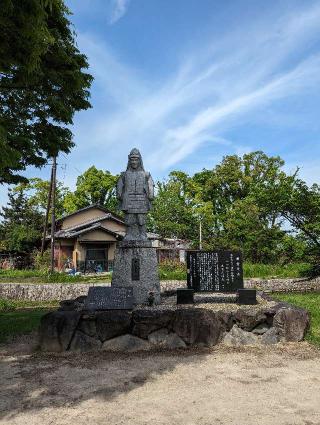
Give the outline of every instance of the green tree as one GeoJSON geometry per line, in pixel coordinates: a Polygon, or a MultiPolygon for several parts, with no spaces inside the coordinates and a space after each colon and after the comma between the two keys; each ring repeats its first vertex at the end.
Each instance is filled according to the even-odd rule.
{"type": "MultiPolygon", "coordinates": [[[[32,178],[26,183],[21,183],[15,186],[12,190],[14,193],[22,191],[26,197],[28,201],[29,206],[37,210],[44,215],[47,207],[47,203],[50,185],[50,181],[45,180],[38,178],[32,178]]],[[[64,186],[62,182],[57,181],[56,185],[55,208],[56,216],[59,217],[63,216],[66,212],[64,208],[64,204],[66,196],[70,194],[70,189],[64,186]]]]}
{"type": "Polygon", "coordinates": [[[94,166],[92,166],[77,178],[76,190],[67,194],[64,199],[64,208],[66,212],[71,213],[81,208],[94,204],[98,204],[112,211],[116,212],[118,203],[116,197],[116,184],[118,177],[117,175],[112,175],[109,171],[99,170],[94,166]]]}
{"type": "Polygon", "coordinates": [[[2,0],[0,11],[0,146],[2,154],[0,161],[0,183],[16,183],[24,179],[19,173],[29,165],[40,167],[46,163],[48,156],[58,155],[59,150],[68,153],[73,145],[72,134],[68,126],[72,123],[74,112],[91,107],[88,101],[92,76],[83,71],[88,68],[87,58],[76,48],[74,32],[68,19],[69,11],[62,0],[2,0]]]}
{"type": "Polygon", "coordinates": [[[249,154],[245,154],[242,158],[236,155],[227,156],[210,172],[206,170],[194,176],[194,180],[203,186],[201,191],[204,201],[212,203],[212,227],[207,236],[207,245],[217,248],[221,247],[225,248],[230,247],[243,250],[246,258],[252,261],[261,261],[268,262],[277,261],[279,253],[279,247],[283,246],[282,241],[286,234],[283,228],[284,217],[276,204],[271,200],[276,196],[280,196],[288,187],[289,183],[295,180],[295,176],[287,176],[283,169],[284,161],[278,157],[270,157],[262,152],[254,152],[249,154]]]}
{"type": "Polygon", "coordinates": [[[187,174],[177,171],[171,172],[167,181],[161,182],[157,182],[156,187],[156,195],[153,206],[148,218],[148,229],[160,234],[163,237],[188,239],[193,240],[197,239],[198,231],[198,223],[193,211],[193,200],[191,197],[190,189],[191,179],[187,174]]]}
{"type": "Polygon", "coordinates": [[[6,207],[2,207],[0,214],[3,218],[0,227],[1,248],[13,252],[31,252],[35,247],[39,246],[41,238],[41,234],[43,223],[43,216],[38,210],[30,205],[22,189],[17,192],[9,190],[8,195],[8,203],[6,207]]]}

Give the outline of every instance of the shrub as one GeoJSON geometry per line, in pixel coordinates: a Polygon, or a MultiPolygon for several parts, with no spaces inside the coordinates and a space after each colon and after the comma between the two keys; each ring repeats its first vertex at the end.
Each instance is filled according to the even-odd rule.
{"type": "Polygon", "coordinates": [[[167,280],[185,280],[187,277],[187,273],[186,264],[175,260],[163,260],[159,265],[159,273],[160,279],[167,280]]]}
{"type": "Polygon", "coordinates": [[[32,255],[35,269],[37,270],[44,271],[49,271],[51,263],[51,251],[49,250],[44,251],[43,255],[40,254],[42,253],[38,250],[34,250],[32,255]]]}

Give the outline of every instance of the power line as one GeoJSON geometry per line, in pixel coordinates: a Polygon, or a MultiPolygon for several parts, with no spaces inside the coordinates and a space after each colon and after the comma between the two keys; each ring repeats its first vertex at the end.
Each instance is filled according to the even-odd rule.
{"type": "MultiPolygon", "coordinates": [[[[72,164],[71,165],[75,170],[76,171],[78,172],[76,173],[82,174],[83,172],[81,171],[76,167],[72,164]]],[[[60,154],[68,161],[69,161],[65,154],[61,153],[60,154]]],[[[67,164],[70,165],[70,164],[71,163],[67,164]]]]}

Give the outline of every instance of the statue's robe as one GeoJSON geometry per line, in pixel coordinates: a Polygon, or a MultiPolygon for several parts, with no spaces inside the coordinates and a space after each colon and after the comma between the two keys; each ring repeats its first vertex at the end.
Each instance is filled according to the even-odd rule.
{"type": "Polygon", "coordinates": [[[120,202],[120,209],[128,214],[146,214],[150,209],[152,200],[154,196],[154,184],[150,173],[140,170],[131,170],[129,169],[121,174],[117,183],[117,195],[120,202]]]}

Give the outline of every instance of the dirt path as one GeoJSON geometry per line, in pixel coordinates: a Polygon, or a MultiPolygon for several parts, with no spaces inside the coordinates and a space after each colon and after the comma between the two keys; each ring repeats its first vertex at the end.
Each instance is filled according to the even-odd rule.
{"type": "Polygon", "coordinates": [[[113,425],[117,424],[136,425],[150,424],[157,425],[216,425],[224,424],[233,425],[320,425],[320,352],[305,343],[263,350],[256,348],[236,349],[220,348],[190,353],[161,353],[132,355],[88,354],[68,354],[51,356],[41,354],[31,355],[13,355],[9,351],[1,353],[0,374],[0,423],[14,425],[63,425],[67,424],[90,425],[113,425]]]}

